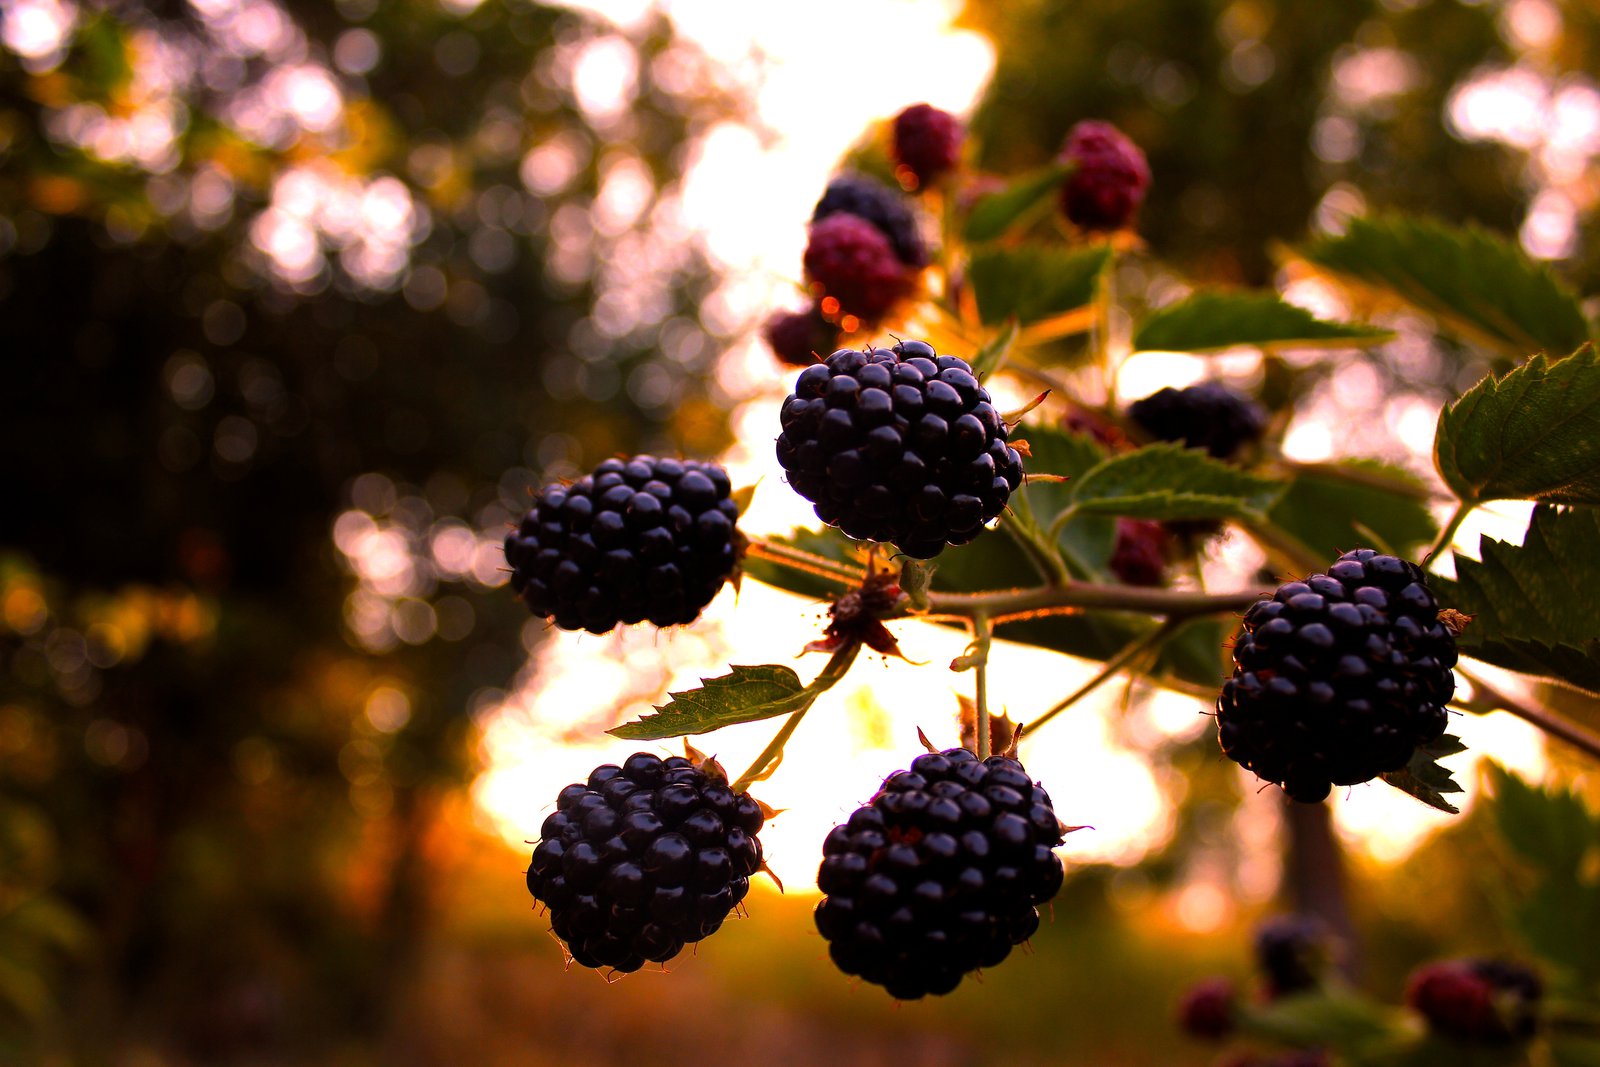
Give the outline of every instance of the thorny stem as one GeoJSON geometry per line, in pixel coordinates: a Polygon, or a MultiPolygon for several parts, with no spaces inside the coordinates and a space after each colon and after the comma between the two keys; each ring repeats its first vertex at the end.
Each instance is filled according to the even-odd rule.
{"type": "Polygon", "coordinates": [[[1456,534],[1467,516],[1476,506],[1475,502],[1462,501],[1457,507],[1449,520],[1441,531],[1439,537],[1423,558],[1424,563],[1450,547],[1456,534]]]}
{"type": "Polygon", "coordinates": [[[1033,737],[1038,729],[1119,673],[1144,652],[1173,632],[1175,625],[1169,621],[1132,641],[1105,663],[1104,667],[1075,691],[1029,724],[1026,736],[1033,737]]]}
{"type": "Polygon", "coordinates": [[[1600,735],[1545,710],[1520,701],[1494,686],[1475,673],[1459,665],[1455,668],[1487,702],[1520,718],[1547,733],[1581,750],[1594,759],[1600,760],[1600,735]]]}
{"type": "Polygon", "coordinates": [[[858,641],[850,641],[833,653],[829,661],[806,689],[809,698],[805,704],[790,714],[782,727],[749,767],[730,787],[734,793],[744,792],[754,782],[760,780],[774,762],[780,759],[786,744],[817,697],[830,688],[846,674],[855,660],[861,646],[858,641]]]}

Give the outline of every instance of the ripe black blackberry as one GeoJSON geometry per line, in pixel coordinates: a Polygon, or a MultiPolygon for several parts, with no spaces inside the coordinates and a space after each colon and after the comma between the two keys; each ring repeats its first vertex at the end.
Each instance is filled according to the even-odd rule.
{"type": "Polygon", "coordinates": [[[915,215],[908,201],[900,192],[869,176],[857,174],[843,174],[832,179],[816,205],[811,220],[813,225],[835,214],[848,214],[865,220],[887,238],[898,261],[906,267],[920,269],[928,264],[928,255],[915,215]]]}
{"type": "Polygon", "coordinates": [[[1266,425],[1266,414],[1254,402],[1217,382],[1204,382],[1180,390],[1166,387],[1129,405],[1127,411],[1128,418],[1149,436],[1160,441],[1181,442],[1187,447],[1204,449],[1215,458],[1226,459],[1259,439],[1266,425]]]}
{"type": "Polygon", "coordinates": [[[1457,651],[1453,635],[1438,618],[1439,607],[1418,566],[1367,548],[1345,553],[1323,574],[1284,584],[1271,597],[1250,607],[1233,650],[1236,671],[1223,687],[1217,703],[1218,736],[1224,753],[1263,779],[1278,783],[1296,800],[1314,803],[1326,797],[1333,785],[1354,785],[1406,766],[1416,747],[1438,739],[1446,726],[1446,706],[1453,693],[1457,651]]]}
{"type": "Polygon", "coordinates": [[[1261,923],[1255,931],[1253,941],[1256,965],[1263,981],[1265,994],[1268,1000],[1319,988],[1333,963],[1333,942],[1326,926],[1314,916],[1290,914],[1273,917],[1261,923]]]}
{"type": "Polygon", "coordinates": [[[550,618],[562,629],[605,633],[618,625],[647,620],[661,627],[693,622],[734,571],[739,557],[738,511],[725,470],[714,464],[641,455],[626,459],[609,459],[572,484],[547,487],[504,544],[513,588],[534,614],[550,618]]]}
{"type": "Polygon", "coordinates": [[[1063,864],[1051,849],[1064,839],[1050,799],[1014,759],[996,755],[980,762],[971,752],[960,748],[917,756],[909,770],[890,775],[874,798],[825,838],[817,885],[826,894],[814,916],[834,963],[844,972],[884,986],[892,996],[906,1000],[951,992],[971,970],[996,965],[1038,928],[1037,906],[1053,898],[1064,880],[1063,864]]]}
{"type": "Polygon", "coordinates": [[[939,355],[924,341],[903,341],[890,349],[840,350],[800,374],[781,411],[782,432],[777,441],[777,456],[795,490],[814,504],[818,517],[854,538],[895,543],[906,556],[930,558],[947,546],[968,543],[1004,508],[1010,495],[1023,483],[1019,453],[1007,445],[1007,428],[964,359],[939,355]]]}
{"type": "Polygon", "coordinates": [[[764,866],[758,833],[764,822],[763,808],[746,793],[733,793],[724,777],[709,775],[683,757],[662,758],[641,751],[621,764],[596,767],[585,783],[570,784],[558,793],[556,810],[545,819],[527,874],[527,887],[535,899],[548,907],[553,932],[565,943],[573,960],[583,966],[627,972],[674,957],[685,945],[712,935],[748,892],[749,878],[764,866]]]}

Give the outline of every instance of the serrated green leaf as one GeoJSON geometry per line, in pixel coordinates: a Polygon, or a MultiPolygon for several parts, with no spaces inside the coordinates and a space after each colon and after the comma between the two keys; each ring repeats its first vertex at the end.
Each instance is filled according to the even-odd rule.
{"type": "Polygon", "coordinates": [[[1399,468],[1368,460],[1354,460],[1323,466],[1298,469],[1287,490],[1270,512],[1270,521],[1328,559],[1355,547],[1384,547],[1411,559],[1437,535],[1437,525],[1423,498],[1424,484],[1399,468]],[[1368,531],[1377,535],[1384,545],[1374,545],[1368,531]]]}
{"type": "Polygon", "coordinates": [[[1465,747],[1457,737],[1446,733],[1428,745],[1418,747],[1407,766],[1401,770],[1380,774],[1381,779],[1386,783],[1412,796],[1433,808],[1451,814],[1459,814],[1459,810],[1445,799],[1444,794],[1463,792],[1462,787],[1453,779],[1453,772],[1438,763],[1439,759],[1465,751],[1465,747]]]}
{"type": "Polygon", "coordinates": [[[1474,226],[1454,227],[1430,220],[1393,216],[1374,219],[1352,219],[1346,234],[1314,240],[1296,250],[1299,256],[1337,279],[1391,294],[1438,319],[1447,330],[1517,360],[1539,350],[1569,352],[1591,338],[1579,300],[1546,265],[1533,261],[1514,244],[1474,226]]]}
{"type": "Polygon", "coordinates": [[[974,356],[971,362],[973,373],[980,381],[984,381],[1003,365],[1015,342],[1019,332],[1017,323],[1012,320],[1007,322],[1001,331],[974,356]]]}
{"type": "Polygon", "coordinates": [[[1176,443],[1161,443],[1110,457],[1069,484],[1070,500],[1077,511],[1156,520],[1227,518],[1242,520],[1264,518],[1286,489],[1285,483],[1244,472],[1214,460],[1199,449],[1186,449],[1176,443]]]}
{"type": "Polygon", "coordinates": [[[1585,345],[1569,357],[1553,360],[1541,354],[1499,378],[1487,377],[1440,413],[1435,442],[1435,462],[1446,483],[1463,501],[1481,502],[1499,499],[1527,499],[1549,503],[1600,504],[1600,360],[1593,345],[1585,345]]]}
{"type": "Polygon", "coordinates": [[[657,713],[607,731],[612,735],[629,740],[651,740],[710,732],[727,726],[774,717],[796,711],[807,705],[813,696],[792,669],[782,665],[769,664],[757,666],[732,665],[730,674],[702,680],[703,688],[672,693],[670,702],[657,708],[657,713]]]}
{"type": "Polygon", "coordinates": [[[1528,783],[1490,762],[1488,770],[1495,797],[1493,813],[1501,835],[1511,848],[1547,875],[1570,879],[1577,878],[1589,853],[1600,846],[1600,819],[1591,814],[1581,797],[1571,790],[1542,787],[1528,783]]]}
{"type": "Polygon", "coordinates": [[[1600,599],[1591,592],[1600,585],[1600,512],[1585,508],[1562,509],[1542,505],[1534,510],[1521,546],[1481,537],[1478,562],[1456,553],[1457,580],[1437,583],[1441,603],[1475,617],[1456,641],[1464,652],[1505,668],[1555,679],[1600,695],[1600,599]]]}
{"type": "Polygon", "coordinates": [[[1270,350],[1303,347],[1343,347],[1378,343],[1392,338],[1392,331],[1361,323],[1338,323],[1320,319],[1306,309],[1286,302],[1273,292],[1201,290],[1184,299],[1154,312],[1139,325],[1132,340],[1135,350],[1203,352],[1244,345],[1270,350]]]}
{"type": "Polygon", "coordinates": [[[981,321],[991,327],[1013,318],[1024,326],[1088,306],[1094,298],[1101,274],[1111,260],[1110,247],[1102,245],[1074,249],[1034,244],[1010,248],[987,248],[974,253],[969,270],[981,321]]]}
{"type": "Polygon", "coordinates": [[[1069,163],[1056,162],[1024,175],[1009,183],[1005,188],[982,197],[974,204],[963,230],[966,241],[977,243],[998,238],[1059,188],[1073,168],[1069,163]]]}

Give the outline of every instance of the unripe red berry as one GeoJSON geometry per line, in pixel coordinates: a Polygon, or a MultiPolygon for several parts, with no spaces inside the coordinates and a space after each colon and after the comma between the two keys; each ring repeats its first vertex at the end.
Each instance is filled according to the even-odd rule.
{"type": "Polygon", "coordinates": [[[1218,976],[1201,980],[1185,992],[1178,1005],[1178,1019],[1181,1029],[1192,1036],[1209,1040],[1221,1040],[1235,1029],[1235,1008],[1237,993],[1233,982],[1227,978],[1218,976]]]}
{"type": "Polygon", "coordinates": [[[841,213],[829,216],[813,224],[803,261],[806,275],[820,291],[820,296],[837,300],[841,312],[872,321],[879,319],[897,302],[908,295],[912,289],[913,275],[898,259],[890,242],[872,223],[855,216],[841,213]]]}
{"type": "Polygon", "coordinates": [[[895,159],[911,173],[919,187],[927,185],[957,167],[965,132],[960,122],[955,116],[924,103],[907,107],[894,119],[892,148],[895,159]]]}
{"type": "Polygon", "coordinates": [[[1078,123],[1070,132],[1061,154],[1062,160],[1076,166],[1061,190],[1061,208],[1068,220],[1086,231],[1107,232],[1126,228],[1133,222],[1151,181],[1151,174],[1143,151],[1111,123],[1090,120],[1078,123]]]}

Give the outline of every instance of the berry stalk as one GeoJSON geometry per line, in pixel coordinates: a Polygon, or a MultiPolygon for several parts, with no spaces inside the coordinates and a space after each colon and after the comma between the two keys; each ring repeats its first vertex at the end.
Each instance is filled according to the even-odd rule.
{"type": "Polygon", "coordinates": [[[772,767],[781,759],[784,747],[817,697],[837,683],[850,670],[862,645],[859,641],[849,641],[833,653],[827,664],[807,688],[810,698],[806,704],[790,714],[781,729],[731,787],[736,794],[747,790],[751,784],[766,777],[772,767]]]}

